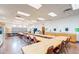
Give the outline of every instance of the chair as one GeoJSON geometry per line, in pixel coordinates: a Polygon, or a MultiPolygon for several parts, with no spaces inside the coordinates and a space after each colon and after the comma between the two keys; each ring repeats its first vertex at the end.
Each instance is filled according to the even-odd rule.
{"type": "Polygon", "coordinates": [[[62,43],[52,51],[56,54],[66,53],[64,45],[64,41],[62,41],[62,43]]]}
{"type": "Polygon", "coordinates": [[[37,41],[36,37],[31,37],[31,42],[33,43],[37,43],[37,41]]]}
{"type": "Polygon", "coordinates": [[[48,54],[53,54],[53,46],[52,46],[48,48],[47,53],[48,54]]]}
{"type": "Polygon", "coordinates": [[[22,39],[23,39],[23,36],[25,35],[19,35],[19,38],[22,39]]]}
{"type": "Polygon", "coordinates": [[[68,51],[68,50],[70,47],[70,41],[71,37],[67,38],[68,39],[64,42],[64,46],[67,53],[68,51]]]}

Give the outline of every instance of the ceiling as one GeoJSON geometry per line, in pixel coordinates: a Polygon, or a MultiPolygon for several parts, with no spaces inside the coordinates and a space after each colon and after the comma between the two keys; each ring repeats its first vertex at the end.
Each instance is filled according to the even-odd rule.
{"type": "Polygon", "coordinates": [[[3,20],[12,24],[12,23],[16,24],[14,23],[19,24],[20,23],[21,25],[21,23],[26,25],[27,24],[31,24],[32,22],[30,21],[35,20],[37,20],[37,18],[41,17],[45,18],[46,22],[48,20],[54,20],[64,18],[71,16],[78,15],[79,13],[79,8],[78,10],[70,11],[68,12],[70,13],[65,13],[63,12],[65,9],[72,8],[70,4],[42,4],[42,7],[39,9],[38,10],[26,4],[4,4],[0,5],[0,16],[3,16],[7,18],[3,19],[0,20],[3,20]],[[17,11],[21,11],[27,13],[29,13],[31,16],[26,17],[21,15],[18,15],[25,19],[26,20],[16,20],[15,18],[17,14],[17,11]],[[48,16],[48,13],[52,12],[53,12],[57,14],[57,16],[55,17],[48,16]]]}

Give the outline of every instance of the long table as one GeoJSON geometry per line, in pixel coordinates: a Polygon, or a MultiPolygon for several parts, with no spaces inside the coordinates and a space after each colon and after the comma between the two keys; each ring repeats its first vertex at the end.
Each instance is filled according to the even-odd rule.
{"type": "MultiPolygon", "coordinates": [[[[50,36],[44,35],[45,37],[41,37],[41,35],[39,36],[38,35],[35,35],[36,38],[38,41],[41,41],[37,43],[31,44],[32,45],[24,46],[24,47],[22,47],[22,50],[24,54],[46,54],[49,47],[53,46],[53,49],[54,49],[57,47],[62,43],[62,41],[66,41],[68,37],[64,37],[64,36],[58,36],[50,39],[49,38],[45,38],[46,36],[49,37],[50,36]]],[[[43,35],[42,36],[43,36],[43,35]]],[[[51,37],[51,36],[50,37],[51,37]]]]}
{"type": "Polygon", "coordinates": [[[54,38],[56,36],[45,35],[39,34],[35,34],[35,36],[37,36],[45,38],[54,38]]]}
{"type": "Polygon", "coordinates": [[[63,40],[57,40],[59,39],[54,40],[50,40],[48,39],[42,42],[37,43],[26,46],[23,47],[22,50],[24,54],[46,54],[49,47],[53,46],[53,48],[55,48],[61,44],[63,40]]]}
{"type": "Polygon", "coordinates": [[[50,38],[39,37],[40,36],[35,36],[38,41],[44,41],[48,39],[50,40],[56,40],[57,39],[65,41],[68,39],[69,39],[69,37],[63,36],[56,36],[52,38],[49,39],[50,38]]]}

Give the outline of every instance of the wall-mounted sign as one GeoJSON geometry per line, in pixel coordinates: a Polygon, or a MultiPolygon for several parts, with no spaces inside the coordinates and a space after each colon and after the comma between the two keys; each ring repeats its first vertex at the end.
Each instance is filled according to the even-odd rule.
{"type": "Polygon", "coordinates": [[[75,31],[78,32],[79,32],[79,28],[75,28],[75,31]]]}

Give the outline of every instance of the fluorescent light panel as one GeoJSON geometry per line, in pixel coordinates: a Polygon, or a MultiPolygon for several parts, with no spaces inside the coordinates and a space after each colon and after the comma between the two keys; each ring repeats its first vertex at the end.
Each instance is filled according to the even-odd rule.
{"type": "Polygon", "coordinates": [[[22,26],[25,28],[26,28],[26,25],[22,26]]]}
{"type": "Polygon", "coordinates": [[[53,12],[51,12],[47,15],[54,17],[58,15],[53,12]]]}
{"type": "Polygon", "coordinates": [[[40,17],[39,16],[38,20],[46,20],[44,18],[40,17]]]}
{"type": "Polygon", "coordinates": [[[30,16],[30,14],[19,11],[17,11],[17,15],[18,14],[25,16],[30,16]]]}
{"type": "Polygon", "coordinates": [[[36,20],[32,20],[33,24],[34,23],[38,22],[36,20]]]}
{"type": "Polygon", "coordinates": [[[22,25],[18,25],[18,27],[24,27],[22,25]]]}
{"type": "Polygon", "coordinates": [[[74,10],[79,9],[79,4],[72,4],[72,9],[74,10]]]}
{"type": "Polygon", "coordinates": [[[27,4],[30,6],[36,9],[38,9],[42,7],[42,5],[40,4],[27,4]]]}
{"type": "Polygon", "coordinates": [[[12,25],[13,27],[17,27],[17,25],[12,25]]]}

